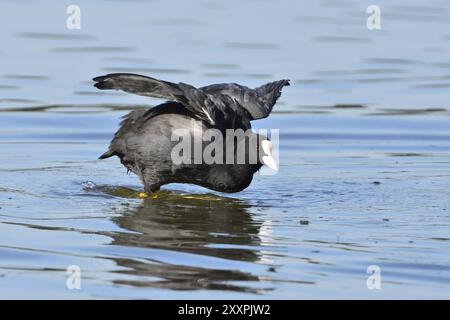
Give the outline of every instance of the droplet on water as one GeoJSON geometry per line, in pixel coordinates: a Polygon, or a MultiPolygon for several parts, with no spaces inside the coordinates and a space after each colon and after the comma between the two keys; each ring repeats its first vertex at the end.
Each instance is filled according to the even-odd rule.
{"type": "Polygon", "coordinates": [[[91,190],[95,188],[96,186],[96,184],[94,182],[90,181],[86,181],[82,183],[82,185],[83,189],[87,190],[91,190]]]}

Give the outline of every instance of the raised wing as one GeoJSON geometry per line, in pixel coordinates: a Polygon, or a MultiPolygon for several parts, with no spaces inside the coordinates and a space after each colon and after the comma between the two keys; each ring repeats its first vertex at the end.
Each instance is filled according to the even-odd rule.
{"type": "Polygon", "coordinates": [[[139,95],[160,98],[171,100],[175,100],[175,95],[181,95],[182,91],[178,88],[177,84],[152,78],[150,77],[135,74],[123,73],[115,73],[93,78],[95,82],[94,86],[101,90],[115,89],[139,95]]]}
{"type": "Polygon", "coordinates": [[[251,89],[235,84],[218,84],[197,89],[189,84],[181,83],[174,83],[136,74],[122,73],[115,73],[94,78],[96,88],[103,90],[114,89],[145,96],[161,98],[180,103],[198,119],[204,121],[212,126],[223,129],[230,128],[234,129],[239,128],[246,129],[250,128],[250,120],[264,118],[268,116],[281,93],[281,88],[290,83],[286,80],[269,83],[255,89],[251,89]]]}
{"type": "Polygon", "coordinates": [[[217,110],[214,110],[214,105],[210,98],[204,93],[192,86],[187,84],[181,83],[176,84],[174,83],[136,74],[120,73],[115,73],[94,78],[96,88],[103,90],[114,89],[123,91],[139,95],[166,99],[171,101],[175,101],[183,104],[188,110],[192,112],[195,117],[212,125],[216,125],[217,119],[217,110]]]}
{"type": "Polygon", "coordinates": [[[215,95],[219,94],[229,96],[235,100],[244,108],[248,111],[251,116],[251,120],[261,119],[267,117],[271,112],[278,98],[280,97],[282,88],[289,85],[289,80],[281,80],[269,83],[253,89],[233,83],[229,84],[215,84],[200,88],[200,89],[208,94],[215,95]]]}

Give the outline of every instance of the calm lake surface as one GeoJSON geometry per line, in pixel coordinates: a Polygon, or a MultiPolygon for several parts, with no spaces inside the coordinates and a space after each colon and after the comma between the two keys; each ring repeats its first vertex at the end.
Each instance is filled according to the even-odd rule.
{"type": "Polygon", "coordinates": [[[0,1],[0,289],[0,298],[42,298],[74,299],[85,298],[208,299],[407,298],[450,298],[450,1],[376,1],[381,8],[382,30],[367,30],[366,1],[200,1],[181,2],[151,1],[81,1],[81,30],[68,30],[66,25],[68,1],[0,1]],[[254,122],[255,128],[280,129],[279,159],[280,169],[276,176],[257,175],[248,189],[236,194],[221,194],[191,185],[168,185],[154,198],[143,200],[136,196],[143,189],[136,175],[128,175],[117,159],[95,160],[105,151],[123,115],[136,108],[148,108],[162,101],[118,92],[97,91],[90,78],[110,72],[131,72],[198,86],[224,82],[237,82],[251,87],[282,78],[292,79],[270,118],[254,122]],[[69,290],[66,285],[69,265],[81,268],[81,290],[69,290]],[[381,271],[381,290],[367,289],[368,266],[378,266],[381,271]]]}

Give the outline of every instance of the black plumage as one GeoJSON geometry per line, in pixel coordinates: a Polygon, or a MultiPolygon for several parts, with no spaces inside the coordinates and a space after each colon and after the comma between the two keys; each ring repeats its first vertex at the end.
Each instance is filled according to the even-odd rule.
{"type": "MultiPolygon", "coordinates": [[[[183,83],[173,83],[135,74],[116,73],[94,78],[96,89],[114,89],[145,96],[165,99],[170,101],[147,110],[136,110],[129,113],[122,122],[110,145],[109,150],[99,158],[103,159],[113,156],[118,156],[125,167],[139,176],[144,184],[146,192],[153,192],[158,190],[160,186],[170,183],[191,183],[222,192],[237,192],[243,190],[250,184],[254,173],[260,169],[262,163],[259,156],[257,163],[233,164],[202,163],[194,164],[175,164],[172,160],[171,153],[178,141],[172,141],[173,130],[186,129],[193,136],[199,135],[209,128],[217,129],[225,135],[227,129],[239,129],[246,130],[251,128],[250,121],[267,117],[270,113],[284,86],[289,85],[288,79],[272,82],[254,89],[236,84],[216,84],[199,88],[183,83]],[[198,128],[193,130],[192,123],[195,119],[198,128]]],[[[250,138],[258,139],[257,150],[249,150],[250,144],[246,145],[246,158],[252,152],[264,153],[269,156],[266,146],[261,146],[269,139],[250,132],[250,138]]],[[[204,141],[202,149],[210,142],[204,141]]],[[[236,146],[246,141],[237,141],[236,146]]]]}

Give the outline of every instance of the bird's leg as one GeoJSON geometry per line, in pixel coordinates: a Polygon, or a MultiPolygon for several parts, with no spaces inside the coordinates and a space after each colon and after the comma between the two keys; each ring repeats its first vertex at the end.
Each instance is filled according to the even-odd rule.
{"type": "Polygon", "coordinates": [[[144,199],[147,198],[151,197],[152,198],[156,198],[158,197],[156,192],[159,191],[159,186],[155,185],[149,185],[151,186],[145,185],[145,189],[144,187],[145,192],[143,192],[139,193],[139,197],[144,199]]]}

